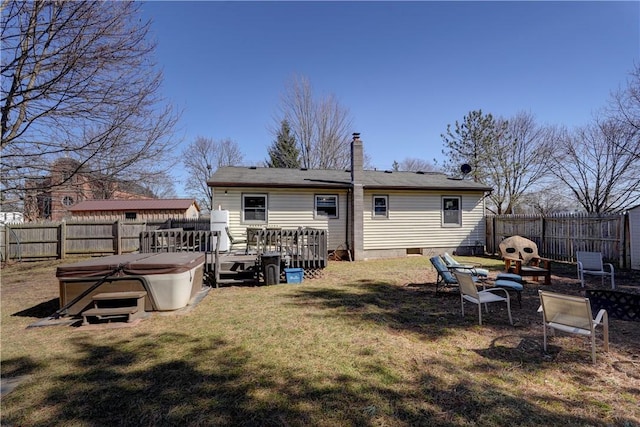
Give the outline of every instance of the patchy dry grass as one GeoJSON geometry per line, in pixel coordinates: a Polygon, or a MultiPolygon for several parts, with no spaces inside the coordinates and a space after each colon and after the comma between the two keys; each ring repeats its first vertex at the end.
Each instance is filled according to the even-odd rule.
{"type": "MultiPolygon", "coordinates": [[[[27,376],[25,381],[2,399],[2,425],[66,426],[129,425],[395,425],[576,425],[640,425],[640,329],[637,322],[611,321],[611,349],[607,355],[598,340],[598,363],[592,366],[587,339],[559,334],[551,340],[550,352],[544,355],[537,292],[541,285],[529,281],[523,294],[523,307],[513,306],[515,326],[509,326],[505,309],[492,306],[480,327],[473,309],[462,319],[457,290],[434,295],[435,274],[425,256],[400,259],[350,263],[332,262],[322,277],[299,284],[264,287],[229,287],[214,290],[187,315],[155,315],[132,328],[86,330],[67,326],[26,328],[57,309],[58,285],[55,275],[56,262],[18,264],[2,269],[2,377],[27,376]]],[[[576,294],[581,291],[572,266],[554,265],[552,290],[576,294]]],[[[638,273],[620,272],[616,281],[625,291],[640,292],[638,273]]],[[[498,260],[474,259],[497,271],[502,266],[498,260]]]]}

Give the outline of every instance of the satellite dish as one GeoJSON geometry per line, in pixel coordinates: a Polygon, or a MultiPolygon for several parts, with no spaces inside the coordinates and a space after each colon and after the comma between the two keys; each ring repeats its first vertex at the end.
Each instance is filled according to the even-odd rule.
{"type": "Polygon", "coordinates": [[[461,171],[463,175],[466,175],[471,172],[472,169],[470,165],[468,164],[462,164],[460,168],[461,171]]]}

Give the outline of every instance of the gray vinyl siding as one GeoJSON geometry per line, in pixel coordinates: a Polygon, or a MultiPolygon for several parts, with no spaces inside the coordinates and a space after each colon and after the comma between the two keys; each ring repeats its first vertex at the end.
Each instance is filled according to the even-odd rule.
{"type": "Polygon", "coordinates": [[[484,244],[485,239],[484,206],[482,199],[483,194],[479,192],[475,194],[450,192],[413,192],[369,190],[364,193],[364,250],[385,249],[426,248],[454,247],[480,244],[484,244]],[[461,197],[462,213],[462,227],[442,227],[442,196],[457,196],[461,197]],[[388,218],[372,218],[373,195],[388,195],[388,218]]]}
{"type": "Polygon", "coordinates": [[[269,226],[280,227],[288,229],[294,229],[300,227],[309,227],[327,230],[328,238],[328,249],[333,250],[345,245],[346,237],[346,224],[348,212],[347,195],[346,190],[299,190],[251,188],[214,188],[213,207],[229,210],[229,227],[233,235],[241,235],[246,233],[246,228],[256,224],[242,223],[242,194],[267,194],[267,222],[269,226]],[[314,218],[315,202],[315,194],[338,195],[338,218],[314,218]]]}

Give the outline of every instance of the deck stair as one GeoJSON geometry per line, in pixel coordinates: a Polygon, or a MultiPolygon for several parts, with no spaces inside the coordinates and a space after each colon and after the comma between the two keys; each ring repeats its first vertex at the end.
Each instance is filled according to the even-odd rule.
{"type": "Polygon", "coordinates": [[[95,317],[101,320],[107,320],[117,318],[126,317],[127,323],[131,323],[136,319],[141,317],[144,312],[145,304],[146,291],[129,291],[125,292],[117,292],[99,293],[92,296],[93,304],[93,308],[87,309],[81,313],[83,319],[82,326],[89,325],[88,317],[95,317]]]}
{"type": "Polygon", "coordinates": [[[220,276],[218,284],[221,285],[255,285],[257,282],[257,277],[256,273],[257,269],[257,257],[254,255],[227,255],[220,258],[220,276]]]}

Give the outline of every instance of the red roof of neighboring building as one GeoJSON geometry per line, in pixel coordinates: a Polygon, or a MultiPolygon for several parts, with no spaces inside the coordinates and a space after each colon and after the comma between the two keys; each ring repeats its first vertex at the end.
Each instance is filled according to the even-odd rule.
{"type": "Polygon", "coordinates": [[[187,210],[191,205],[195,205],[199,211],[199,207],[194,199],[130,199],[128,200],[89,200],[83,201],[69,208],[69,211],[75,212],[84,211],[132,211],[155,210],[187,210]]]}

